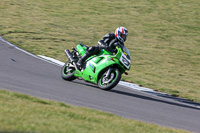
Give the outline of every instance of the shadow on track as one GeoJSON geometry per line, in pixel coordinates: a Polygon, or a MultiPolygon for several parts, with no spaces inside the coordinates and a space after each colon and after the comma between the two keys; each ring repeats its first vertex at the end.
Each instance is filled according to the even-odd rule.
{"type": "MultiPolygon", "coordinates": [[[[72,81],[72,83],[80,84],[83,85],[95,88],[100,89],[96,84],[93,84],[89,82],[87,82],[83,80],[74,80],[76,81],[72,81]],[[79,82],[82,81],[84,82],[79,82]]],[[[70,82],[71,82],[71,81],[70,80],[70,82]]]]}
{"type": "MultiPolygon", "coordinates": [[[[118,90],[114,90],[114,89],[107,92],[114,93],[127,96],[138,98],[146,100],[150,100],[153,101],[167,104],[177,106],[191,109],[200,110],[200,108],[196,107],[183,104],[179,103],[172,102],[164,100],[154,98],[146,96],[136,94],[128,92],[118,90]]],[[[91,87],[96,88],[100,90],[97,85],[93,84],[89,82],[86,82],[82,81],[84,82],[73,81],[73,83],[79,84],[91,87]]]]}
{"type": "Polygon", "coordinates": [[[118,90],[111,90],[110,92],[116,93],[119,94],[128,96],[133,97],[139,98],[142,99],[149,100],[157,102],[159,102],[172,105],[182,107],[191,109],[200,110],[199,108],[190,106],[188,105],[183,104],[179,103],[176,103],[168,101],[158,99],[146,96],[135,94],[131,93],[118,90]]]}

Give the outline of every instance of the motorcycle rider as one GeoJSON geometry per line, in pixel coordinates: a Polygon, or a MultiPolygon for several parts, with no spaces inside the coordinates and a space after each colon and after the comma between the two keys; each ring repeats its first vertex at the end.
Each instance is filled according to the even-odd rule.
{"type": "Polygon", "coordinates": [[[96,46],[92,46],[88,48],[86,54],[85,54],[81,57],[77,63],[78,67],[81,68],[83,63],[84,63],[87,58],[93,55],[97,55],[102,49],[104,49],[111,52],[115,52],[116,50],[116,46],[119,44],[124,45],[125,40],[126,41],[128,34],[128,30],[124,27],[118,27],[115,31],[115,33],[107,33],[99,42],[98,40],[98,45],[96,46]]]}

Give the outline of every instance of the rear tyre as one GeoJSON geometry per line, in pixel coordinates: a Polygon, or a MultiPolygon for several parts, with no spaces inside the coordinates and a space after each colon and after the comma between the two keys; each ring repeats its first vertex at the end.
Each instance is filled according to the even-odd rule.
{"type": "Polygon", "coordinates": [[[110,74],[109,78],[106,78],[106,75],[107,71],[101,74],[100,77],[98,81],[98,87],[103,90],[110,90],[118,84],[121,78],[121,72],[117,69],[113,69],[110,74]]]}
{"type": "Polygon", "coordinates": [[[69,62],[70,61],[66,62],[64,66],[62,68],[61,73],[61,77],[65,80],[71,81],[76,79],[75,75],[74,77],[74,72],[76,71],[74,67],[70,66],[71,63],[69,62]]]}

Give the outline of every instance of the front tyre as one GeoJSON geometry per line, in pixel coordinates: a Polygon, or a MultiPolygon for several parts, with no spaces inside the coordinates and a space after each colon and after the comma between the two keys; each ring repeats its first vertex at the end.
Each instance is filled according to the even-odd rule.
{"type": "Polygon", "coordinates": [[[65,63],[65,64],[62,68],[61,73],[61,77],[65,80],[71,81],[77,78],[74,76],[74,72],[76,71],[74,67],[73,67],[69,61],[65,63]]]}
{"type": "Polygon", "coordinates": [[[121,72],[117,69],[112,69],[112,70],[109,77],[107,79],[106,75],[107,71],[101,74],[99,79],[98,82],[98,87],[103,90],[110,90],[117,85],[121,78],[121,72]]]}

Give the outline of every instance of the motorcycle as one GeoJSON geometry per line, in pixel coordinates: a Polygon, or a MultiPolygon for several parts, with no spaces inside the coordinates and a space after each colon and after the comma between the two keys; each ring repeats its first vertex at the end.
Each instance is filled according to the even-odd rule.
{"type": "Polygon", "coordinates": [[[124,46],[119,44],[116,47],[116,51],[117,52],[113,53],[104,49],[102,49],[98,55],[90,56],[82,66],[81,69],[76,64],[81,56],[83,56],[87,51],[88,47],[81,43],[76,46],[76,50],[73,46],[72,48],[72,52],[71,52],[67,49],[65,49],[65,53],[69,59],[62,68],[61,72],[61,76],[64,80],[71,81],[77,79],[82,79],[88,82],[90,82],[98,85],[99,88],[103,90],[110,90],[118,84],[121,78],[121,76],[124,72],[127,76],[128,74],[125,70],[130,70],[131,64],[130,54],[128,49],[124,46]]]}

